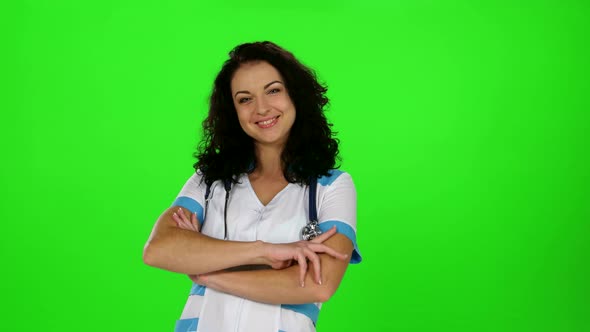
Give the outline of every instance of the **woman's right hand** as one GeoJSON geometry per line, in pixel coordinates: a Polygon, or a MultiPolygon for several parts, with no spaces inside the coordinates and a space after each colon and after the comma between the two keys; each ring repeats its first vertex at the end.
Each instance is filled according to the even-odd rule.
{"type": "Polygon", "coordinates": [[[317,284],[321,284],[321,272],[320,259],[317,253],[324,253],[338,259],[344,260],[348,258],[348,255],[340,253],[322,243],[337,233],[336,226],[332,228],[310,241],[299,241],[290,243],[278,244],[270,244],[267,248],[265,257],[269,261],[269,265],[274,269],[282,269],[291,265],[295,261],[298,263],[300,271],[300,285],[304,288],[304,282],[308,267],[308,260],[312,265],[317,284]]]}

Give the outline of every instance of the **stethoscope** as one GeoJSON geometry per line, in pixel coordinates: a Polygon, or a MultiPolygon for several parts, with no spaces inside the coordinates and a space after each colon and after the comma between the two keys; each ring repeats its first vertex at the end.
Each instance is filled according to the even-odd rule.
{"type": "MultiPolygon", "coordinates": [[[[307,241],[311,240],[323,233],[319,227],[317,215],[316,201],[317,179],[315,178],[310,178],[308,186],[309,190],[309,219],[306,225],[301,229],[300,238],[307,241]]],[[[224,207],[224,240],[228,240],[227,214],[227,210],[232,184],[232,180],[227,179],[223,180],[224,188],[226,193],[224,207]]],[[[203,221],[200,229],[203,229],[206,220],[209,202],[211,199],[211,188],[212,184],[207,184],[205,195],[205,205],[203,221]]]]}

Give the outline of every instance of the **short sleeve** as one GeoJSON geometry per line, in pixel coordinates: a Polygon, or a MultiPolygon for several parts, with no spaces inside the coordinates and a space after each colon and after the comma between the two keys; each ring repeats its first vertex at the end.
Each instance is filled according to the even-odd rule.
{"type": "Polygon", "coordinates": [[[190,177],[185,184],[171,206],[177,206],[182,207],[188,210],[192,213],[196,213],[198,219],[202,224],[203,218],[203,209],[205,198],[206,185],[202,179],[202,174],[199,171],[190,177]]]}
{"type": "Polygon", "coordinates": [[[359,251],[357,243],[356,230],[357,209],[356,192],[351,176],[347,173],[337,170],[332,170],[328,176],[324,176],[318,179],[318,218],[320,229],[325,232],[335,225],[337,227],[337,231],[348,237],[352,242],[354,249],[350,263],[355,264],[361,262],[362,258],[359,251]]]}

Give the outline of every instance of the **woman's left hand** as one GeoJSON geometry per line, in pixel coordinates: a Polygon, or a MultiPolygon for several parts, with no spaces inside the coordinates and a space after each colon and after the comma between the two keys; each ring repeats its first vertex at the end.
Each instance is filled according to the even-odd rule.
{"type": "Polygon", "coordinates": [[[183,212],[181,208],[178,208],[178,211],[174,213],[172,217],[176,222],[177,226],[182,229],[193,231],[200,232],[200,224],[196,216],[196,213],[191,213],[191,216],[190,221],[183,212]]]}

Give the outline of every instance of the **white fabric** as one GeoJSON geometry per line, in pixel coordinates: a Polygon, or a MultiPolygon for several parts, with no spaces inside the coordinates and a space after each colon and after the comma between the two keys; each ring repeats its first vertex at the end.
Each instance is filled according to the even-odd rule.
{"type": "Polygon", "coordinates": [[[279,331],[294,332],[304,332],[315,331],[315,327],[312,321],[302,314],[291,310],[286,309],[282,309],[281,312],[280,322],[280,326],[279,331]]]}
{"type": "MultiPolygon", "coordinates": [[[[240,241],[251,241],[260,240],[272,243],[286,243],[300,240],[300,231],[308,222],[308,187],[290,183],[265,206],[258,199],[249,181],[248,176],[244,174],[239,179],[239,183],[232,186],[227,214],[227,220],[229,240],[240,241]]],[[[234,332],[239,331],[276,332],[280,329],[289,332],[304,332],[315,331],[315,327],[308,317],[277,305],[264,304],[207,289],[199,312],[188,313],[186,305],[182,318],[199,318],[198,332],[234,332]]],[[[349,225],[356,233],[356,194],[350,174],[339,172],[334,178],[318,183],[317,196],[317,210],[320,224],[324,221],[339,221],[349,225]]],[[[210,200],[202,233],[222,240],[224,236],[224,218],[225,190],[221,181],[216,181],[211,188],[210,200]]],[[[195,174],[186,182],[178,197],[188,197],[205,207],[204,197],[206,186],[201,180],[200,174],[195,174]]],[[[194,310],[198,310],[196,306],[191,306],[194,310]]]]}
{"type": "Polygon", "coordinates": [[[280,308],[279,306],[247,301],[243,299],[232,295],[219,292],[212,289],[207,289],[205,293],[203,305],[201,310],[197,332],[253,331],[266,332],[276,332],[279,330],[280,308]],[[229,317],[236,317],[239,319],[232,319],[229,317]]]}
{"type": "Polygon", "coordinates": [[[180,319],[185,319],[196,318],[198,317],[203,305],[204,299],[204,297],[199,295],[190,295],[186,303],[182,313],[180,319]]]}

